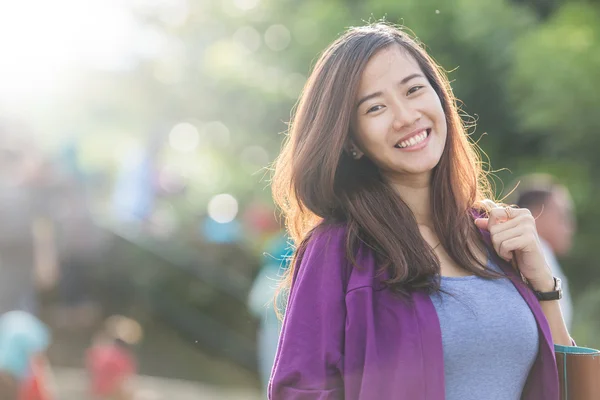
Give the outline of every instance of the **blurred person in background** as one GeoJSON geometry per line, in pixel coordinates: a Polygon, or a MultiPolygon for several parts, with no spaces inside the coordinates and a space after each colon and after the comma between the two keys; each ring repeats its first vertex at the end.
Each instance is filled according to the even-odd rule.
{"type": "Polygon", "coordinates": [[[258,274],[254,280],[248,299],[248,305],[251,312],[259,321],[258,341],[257,343],[259,371],[265,396],[274,361],[281,328],[281,323],[276,311],[276,307],[283,312],[284,304],[275,305],[273,301],[275,297],[276,289],[288,266],[289,259],[292,255],[293,249],[290,244],[289,238],[284,231],[279,231],[267,242],[263,256],[263,262],[258,274]]]}
{"type": "MultiPolygon", "coordinates": [[[[100,241],[95,232],[89,211],[83,186],[78,181],[73,173],[64,171],[56,161],[47,156],[36,153],[34,149],[29,149],[16,167],[20,168],[18,184],[13,188],[20,196],[9,196],[10,192],[0,196],[7,208],[0,211],[8,214],[12,211],[13,215],[6,215],[7,221],[15,220],[11,225],[0,228],[0,232],[12,227],[16,233],[13,238],[2,237],[0,244],[0,260],[6,257],[11,260],[13,265],[19,265],[33,287],[23,291],[30,303],[16,308],[36,312],[38,307],[38,294],[52,293],[58,284],[60,303],[59,311],[55,316],[60,325],[72,327],[83,327],[90,324],[97,313],[89,298],[89,262],[100,241]],[[17,240],[21,245],[14,245],[17,240]]],[[[16,287],[25,285],[16,281],[16,287]]],[[[25,275],[21,281],[25,282],[25,275]]]]}
{"type": "Polygon", "coordinates": [[[158,161],[164,142],[164,128],[156,127],[149,135],[147,143],[143,147],[133,148],[123,157],[114,186],[112,196],[112,203],[113,213],[117,222],[142,229],[146,228],[150,218],[155,209],[157,192],[158,161]]]}
{"type": "Polygon", "coordinates": [[[103,328],[96,336],[86,354],[85,363],[89,379],[89,394],[96,400],[129,400],[134,399],[136,390],[133,386],[133,380],[137,374],[137,362],[132,348],[141,340],[142,334],[141,326],[135,321],[123,316],[116,315],[108,318],[105,322],[103,328]]]}
{"type": "Polygon", "coordinates": [[[47,197],[40,199],[34,183],[40,156],[33,147],[25,142],[16,140],[12,141],[1,136],[3,146],[0,151],[0,266],[2,273],[0,284],[0,313],[15,310],[23,310],[36,314],[38,310],[37,292],[51,287],[57,282],[58,270],[55,244],[54,227],[46,208],[49,201],[47,197]]]}
{"type": "Polygon", "coordinates": [[[568,189],[554,180],[551,176],[543,174],[532,174],[521,178],[515,194],[516,198],[514,203],[520,207],[529,209],[536,219],[536,224],[545,257],[555,276],[562,280],[563,295],[560,304],[561,310],[567,327],[571,328],[573,313],[572,301],[569,290],[568,280],[557,259],[568,254],[572,246],[572,241],[576,228],[573,203],[568,189]]]}
{"type": "Polygon", "coordinates": [[[298,249],[286,275],[284,288],[290,291],[269,390],[271,400],[313,399],[380,400],[465,400],[469,399],[558,400],[560,396],[554,344],[569,346],[573,344],[560,312],[560,288],[545,259],[537,238],[533,216],[528,210],[496,205],[478,156],[463,123],[445,71],[427,53],[423,46],[403,29],[380,23],[350,28],[324,50],[309,76],[294,114],[289,133],[275,167],[273,194],[286,217],[286,226],[298,249]],[[516,261],[526,284],[509,262],[516,261]]]}
{"type": "Polygon", "coordinates": [[[2,400],[50,400],[54,399],[55,390],[51,373],[45,353],[50,343],[50,335],[47,327],[33,315],[22,311],[11,311],[0,316],[0,392],[2,400]]]}
{"type": "Polygon", "coordinates": [[[89,327],[99,318],[99,311],[92,282],[92,270],[99,257],[103,244],[104,239],[93,221],[88,202],[84,185],[79,181],[73,173],[61,169],[58,164],[47,168],[54,177],[50,176],[46,177],[47,183],[41,182],[39,190],[47,193],[46,199],[55,203],[51,208],[50,214],[55,226],[55,244],[59,265],[58,288],[60,304],[56,314],[60,326],[74,329],[89,327]]]}

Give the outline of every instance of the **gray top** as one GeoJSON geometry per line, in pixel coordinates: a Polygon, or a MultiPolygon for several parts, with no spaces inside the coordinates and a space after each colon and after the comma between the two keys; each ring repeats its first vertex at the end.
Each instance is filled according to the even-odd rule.
{"type": "MultiPolygon", "coordinates": [[[[443,349],[446,392],[446,400],[519,400],[530,370],[537,356],[539,342],[537,325],[533,315],[527,304],[510,281],[504,278],[490,280],[474,276],[464,277],[442,277],[441,287],[446,293],[435,294],[431,296],[440,321],[443,349]]],[[[501,270],[491,262],[490,267],[497,271],[501,270]]]]}

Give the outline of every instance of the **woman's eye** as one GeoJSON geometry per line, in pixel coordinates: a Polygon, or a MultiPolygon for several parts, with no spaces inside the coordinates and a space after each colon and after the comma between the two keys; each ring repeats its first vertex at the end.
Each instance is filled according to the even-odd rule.
{"type": "Polygon", "coordinates": [[[372,107],[367,110],[367,114],[370,113],[378,111],[382,108],[384,107],[380,105],[377,105],[372,107]]]}
{"type": "Polygon", "coordinates": [[[409,94],[409,95],[423,88],[425,86],[421,85],[416,85],[418,86],[411,87],[408,92],[407,94],[409,94]]]}

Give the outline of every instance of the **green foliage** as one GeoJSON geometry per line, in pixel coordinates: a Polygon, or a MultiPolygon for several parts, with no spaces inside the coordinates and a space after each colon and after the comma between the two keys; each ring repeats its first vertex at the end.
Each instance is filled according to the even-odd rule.
{"type": "MultiPolygon", "coordinates": [[[[600,12],[596,6],[582,2],[566,4],[555,12],[546,22],[517,40],[515,44],[515,68],[510,81],[510,97],[516,108],[520,132],[535,137],[539,146],[540,164],[522,163],[531,169],[552,172],[568,185],[574,197],[578,211],[579,230],[574,251],[565,265],[575,287],[581,290],[597,281],[600,276],[594,256],[600,236],[597,226],[600,216],[595,200],[600,194],[600,180],[596,172],[600,166],[600,160],[597,155],[600,144],[600,123],[595,112],[600,108],[600,97],[597,89],[600,84],[600,12]]],[[[526,162],[528,149],[524,149],[521,159],[526,162]]]]}
{"type": "Polygon", "coordinates": [[[556,154],[587,154],[586,159],[598,165],[594,150],[599,148],[600,140],[595,133],[600,129],[600,122],[592,110],[600,109],[600,97],[597,89],[600,82],[600,27],[598,23],[600,15],[596,8],[585,4],[569,4],[562,8],[540,28],[521,38],[516,44],[517,49],[515,57],[519,65],[513,76],[511,94],[519,111],[519,121],[523,130],[535,132],[553,138],[546,141],[546,150],[556,154]]]}
{"type": "Polygon", "coordinates": [[[574,314],[573,327],[571,334],[575,339],[579,346],[596,348],[600,350],[600,337],[597,332],[600,332],[600,287],[596,284],[578,295],[575,304],[576,313],[574,314]]]}

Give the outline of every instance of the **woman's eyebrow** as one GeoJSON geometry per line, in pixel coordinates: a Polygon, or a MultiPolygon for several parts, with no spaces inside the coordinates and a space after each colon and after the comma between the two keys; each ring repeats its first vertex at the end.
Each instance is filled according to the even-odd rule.
{"type": "Polygon", "coordinates": [[[382,96],[380,95],[384,94],[380,91],[374,93],[372,93],[361,98],[358,103],[357,102],[356,108],[360,107],[360,105],[366,101],[376,97],[382,96]]]}

